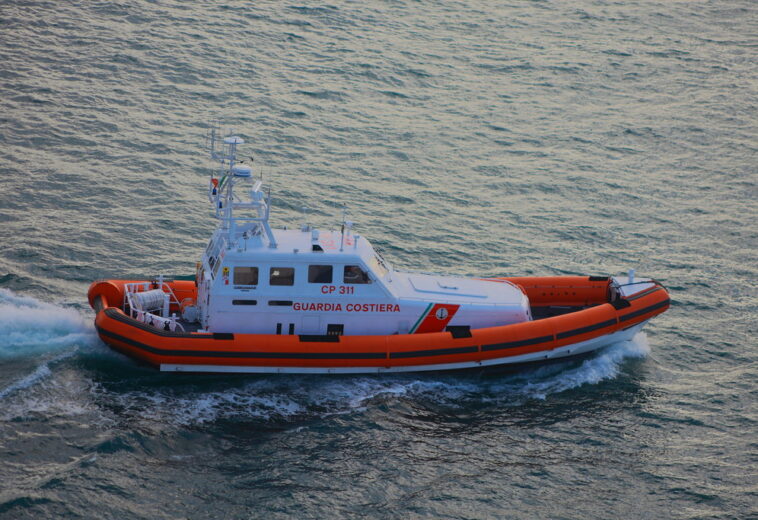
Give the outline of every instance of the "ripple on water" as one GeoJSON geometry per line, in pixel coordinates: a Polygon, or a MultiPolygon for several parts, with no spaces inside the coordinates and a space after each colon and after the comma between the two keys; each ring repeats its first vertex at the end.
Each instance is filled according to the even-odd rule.
{"type": "Polygon", "coordinates": [[[288,516],[467,517],[584,517],[749,517],[755,510],[748,453],[754,452],[755,320],[756,235],[755,103],[751,99],[756,52],[749,38],[756,8],[746,0],[699,3],[515,3],[492,6],[399,2],[383,5],[337,2],[322,7],[274,4],[32,2],[4,4],[0,76],[0,243],[0,443],[3,451],[1,517],[140,516],[164,511],[171,495],[175,516],[239,517],[256,510],[288,516]],[[275,188],[274,224],[299,225],[302,205],[311,206],[310,224],[334,228],[345,203],[358,233],[383,246],[391,263],[409,268],[477,276],[636,272],[661,279],[670,289],[675,305],[647,327],[653,354],[640,344],[618,345],[584,362],[490,378],[438,375],[371,378],[171,377],[140,366],[106,349],[95,336],[85,296],[89,279],[192,272],[213,224],[204,211],[207,164],[200,150],[206,120],[222,119],[245,137],[264,177],[275,188]]]}

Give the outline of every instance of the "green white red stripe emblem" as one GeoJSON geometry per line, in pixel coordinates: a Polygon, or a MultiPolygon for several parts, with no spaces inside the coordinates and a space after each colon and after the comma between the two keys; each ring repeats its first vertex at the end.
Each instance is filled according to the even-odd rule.
{"type": "Polygon", "coordinates": [[[421,315],[410,331],[411,334],[417,334],[443,331],[447,325],[453,318],[460,306],[452,304],[429,304],[425,310],[421,315]]]}

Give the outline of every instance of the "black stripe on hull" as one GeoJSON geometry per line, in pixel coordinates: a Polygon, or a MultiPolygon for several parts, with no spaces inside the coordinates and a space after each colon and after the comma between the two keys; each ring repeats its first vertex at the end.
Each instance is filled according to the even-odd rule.
{"type": "Polygon", "coordinates": [[[385,353],[365,352],[342,353],[338,352],[279,352],[233,351],[207,351],[163,349],[144,344],[99,327],[97,332],[102,336],[107,337],[143,351],[162,356],[212,358],[277,359],[301,359],[305,360],[324,359],[345,359],[349,360],[386,359],[385,353]]]}
{"type": "Polygon", "coordinates": [[[546,336],[516,341],[495,344],[485,345],[482,346],[482,352],[490,351],[507,349],[543,343],[554,340],[552,335],[546,336]]]}
{"type": "Polygon", "coordinates": [[[625,322],[653,311],[669,306],[670,302],[670,299],[667,299],[655,304],[627,314],[620,317],[620,322],[625,322]]]}
{"type": "Polygon", "coordinates": [[[617,323],[616,318],[595,324],[575,329],[568,331],[557,333],[556,339],[563,339],[574,336],[583,334],[611,326],[617,323]]]}
{"type": "Polygon", "coordinates": [[[465,347],[457,347],[437,349],[400,352],[394,352],[390,353],[390,359],[395,359],[436,356],[471,353],[475,353],[479,351],[477,346],[467,346],[465,347]]]}

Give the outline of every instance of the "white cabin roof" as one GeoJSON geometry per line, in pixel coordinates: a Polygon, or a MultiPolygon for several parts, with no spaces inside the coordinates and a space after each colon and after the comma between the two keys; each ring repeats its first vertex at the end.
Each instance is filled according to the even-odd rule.
{"type": "Polygon", "coordinates": [[[393,293],[403,300],[419,300],[492,305],[520,305],[526,297],[519,288],[509,283],[497,283],[489,281],[449,276],[413,273],[407,272],[393,272],[391,284],[393,293]]]}
{"type": "Polygon", "coordinates": [[[260,235],[245,237],[244,233],[237,233],[235,241],[226,253],[227,260],[254,257],[259,260],[269,259],[273,260],[288,259],[299,262],[337,262],[342,263],[346,261],[360,259],[367,264],[377,254],[367,239],[346,231],[344,237],[340,231],[332,231],[288,229],[273,229],[273,233],[277,243],[277,247],[271,247],[260,235]]]}

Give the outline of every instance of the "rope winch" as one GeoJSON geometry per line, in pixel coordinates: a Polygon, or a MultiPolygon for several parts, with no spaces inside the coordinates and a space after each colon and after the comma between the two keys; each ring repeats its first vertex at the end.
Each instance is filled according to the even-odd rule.
{"type": "Polygon", "coordinates": [[[169,294],[160,289],[155,289],[141,292],[132,293],[132,303],[137,310],[147,311],[160,310],[163,316],[168,316],[169,306],[169,294]]]}

